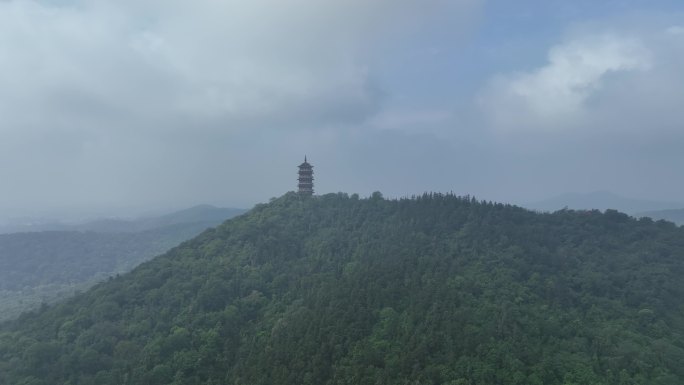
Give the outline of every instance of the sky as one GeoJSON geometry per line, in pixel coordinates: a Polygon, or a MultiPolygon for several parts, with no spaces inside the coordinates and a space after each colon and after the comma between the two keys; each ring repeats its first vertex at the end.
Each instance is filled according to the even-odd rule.
{"type": "Polygon", "coordinates": [[[529,202],[568,192],[610,191],[638,199],[684,201],[684,70],[684,2],[677,0],[488,0],[192,0],[0,0],[0,218],[40,215],[122,216],[201,204],[247,208],[296,188],[297,166],[306,154],[315,171],[315,189],[318,194],[341,191],[366,196],[377,190],[392,198],[437,190],[505,202],[529,202]]]}

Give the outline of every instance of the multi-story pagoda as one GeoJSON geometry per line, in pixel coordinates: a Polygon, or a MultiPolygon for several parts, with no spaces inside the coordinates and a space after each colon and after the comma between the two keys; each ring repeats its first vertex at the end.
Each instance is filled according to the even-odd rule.
{"type": "Polygon", "coordinates": [[[298,190],[298,194],[306,196],[311,196],[313,193],[313,166],[307,162],[306,155],[303,163],[299,165],[298,190]]]}

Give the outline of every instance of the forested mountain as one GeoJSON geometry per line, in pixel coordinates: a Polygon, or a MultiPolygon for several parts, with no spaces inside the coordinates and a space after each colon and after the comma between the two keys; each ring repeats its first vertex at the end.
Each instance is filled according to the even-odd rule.
{"type": "Polygon", "coordinates": [[[684,384],[684,230],[669,223],[635,219],[615,211],[561,211],[542,215],[516,207],[430,193],[413,199],[386,200],[377,192],[369,200],[337,193],[306,199],[290,193],[206,232],[124,275],[109,280],[68,301],[3,325],[0,334],[0,384],[148,384],[635,384],[684,384]]]}
{"type": "Polygon", "coordinates": [[[164,216],[129,222],[115,221],[106,226],[99,222],[86,228],[100,230],[104,232],[55,231],[0,234],[0,321],[14,318],[24,311],[37,308],[43,303],[51,303],[83,290],[112,275],[125,272],[142,263],[197,235],[210,226],[214,226],[243,211],[235,209],[220,209],[209,206],[199,206],[164,216]]]}

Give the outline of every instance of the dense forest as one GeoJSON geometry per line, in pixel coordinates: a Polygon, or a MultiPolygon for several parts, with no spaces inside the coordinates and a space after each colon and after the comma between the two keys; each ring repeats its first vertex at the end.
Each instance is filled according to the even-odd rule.
{"type": "Polygon", "coordinates": [[[222,209],[209,206],[199,206],[158,217],[152,217],[134,221],[97,221],[81,225],[77,228],[87,231],[52,231],[0,234],[0,321],[14,318],[24,311],[38,308],[44,303],[50,303],[69,297],[78,291],[82,291],[110,276],[129,271],[136,266],[199,234],[204,230],[242,212],[236,209],[222,209]]]}
{"type": "Polygon", "coordinates": [[[431,194],[390,201],[377,192],[367,199],[337,193],[304,199],[291,192],[204,233],[164,254],[63,303],[24,316],[0,327],[0,385],[105,384],[332,384],[684,384],[684,230],[668,222],[632,218],[616,211],[562,211],[540,214],[512,206],[447,195],[431,194]]]}

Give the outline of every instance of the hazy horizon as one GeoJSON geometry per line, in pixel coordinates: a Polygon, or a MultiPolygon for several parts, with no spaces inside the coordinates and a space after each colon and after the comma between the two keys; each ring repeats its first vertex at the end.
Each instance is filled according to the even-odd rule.
{"type": "Polygon", "coordinates": [[[369,1],[259,0],[248,2],[179,1],[11,0],[0,2],[0,154],[2,190],[0,220],[21,217],[134,217],[206,204],[246,209],[296,188],[296,167],[306,154],[315,168],[315,193],[346,192],[368,196],[375,190],[393,198],[437,190],[515,204],[539,201],[565,193],[607,191],[638,200],[683,202],[684,126],[684,86],[684,2],[671,0],[581,1],[387,0],[369,1]]]}
{"type": "MultiPolygon", "coordinates": [[[[58,224],[73,225],[108,219],[117,220],[136,220],[157,217],[204,205],[209,205],[218,208],[250,209],[256,204],[269,202],[265,200],[245,207],[230,205],[203,203],[164,207],[146,206],[137,207],[63,208],[58,208],[50,210],[42,209],[24,209],[0,212],[0,231],[2,226],[10,226],[11,232],[21,227],[12,227],[19,226],[49,224],[58,224]]],[[[493,200],[499,203],[512,204],[533,210],[548,211],[555,211],[563,208],[576,209],[615,209],[633,215],[664,210],[675,210],[684,209],[684,203],[677,201],[655,201],[624,196],[607,191],[594,191],[590,192],[571,192],[547,197],[533,201],[493,200]]],[[[422,194],[417,192],[413,194],[391,195],[382,194],[389,199],[397,199],[422,194]]],[[[373,193],[359,194],[363,198],[370,197],[373,193]]],[[[472,196],[479,200],[491,200],[486,197],[472,196]]],[[[447,193],[451,191],[423,191],[447,193]]],[[[343,193],[354,194],[355,192],[338,191],[343,193]]],[[[277,198],[283,194],[271,198],[277,198]]]]}

